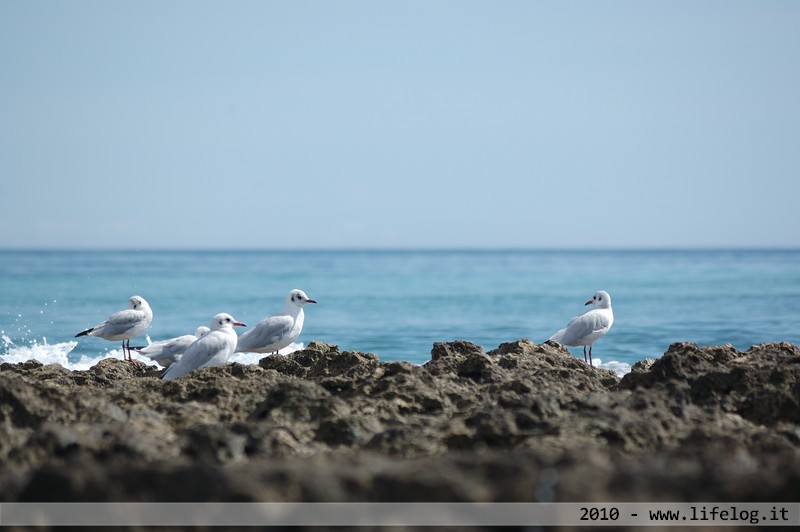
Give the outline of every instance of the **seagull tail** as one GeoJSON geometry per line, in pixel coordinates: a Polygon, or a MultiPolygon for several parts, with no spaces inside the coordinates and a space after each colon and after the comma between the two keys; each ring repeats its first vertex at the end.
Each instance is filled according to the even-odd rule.
{"type": "Polygon", "coordinates": [[[75,335],[75,338],[89,335],[94,329],[95,328],[89,328],[75,335]]]}
{"type": "Polygon", "coordinates": [[[566,328],[560,330],[551,336],[548,340],[553,341],[560,343],[562,342],[566,331],[566,328]]]}

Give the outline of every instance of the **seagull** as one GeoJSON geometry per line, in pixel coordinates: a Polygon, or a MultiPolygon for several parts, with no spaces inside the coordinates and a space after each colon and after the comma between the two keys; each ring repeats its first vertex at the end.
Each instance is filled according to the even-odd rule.
{"type": "Polygon", "coordinates": [[[128,299],[128,309],[114,313],[104,321],[79,333],[74,337],[89,336],[99,337],[111,341],[122,341],[123,360],[133,361],[130,354],[130,339],[141,334],[149,328],[153,317],[153,312],[145,299],[138,295],[134,295],[128,299]]]}
{"type": "Polygon", "coordinates": [[[317,302],[306,295],[302,290],[294,289],[289,292],[286,297],[284,307],[281,311],[270,316],[261,321],[253,328],[242,335],[239,339],[235,352],[275,353],[294,342],[300,334],[304,323],[304,305],[317,302]]]}
{"type": "Polygon", "coordinates": [[[594,305],[592,308],[573,318],[568,324],[566,328],[560,330],[548,339],[567,346],[583,346],[585,362],[586,360],[586,346],[589,345],[589,358],[588,363],[592,366],[592,344],[602,337],[610,330],[614,320],[610,295],[604,291],[597,291],[585,305],[594,305]]]}
{"type": "Polygon", "coordinates": [[[235,326],[245,326],[245,324],[234,319],[229,313],[219,313],[212,319],[209,332],[191,344],[186,350],[178,361],[168,367],[161,379],[166,380],[171,380],[188,373],[196,369],[204,367],[219,366],[225,364],[237,345],[237,335],[233,328],[235,326]]]}
{"type": "Polygon", "coordinates": [[[156,342],[146,346],[138,347],[133,347],[132,349],[154,361],[164,367],[168,367],[179,360],[183,354],[190,345],[210,331],[209,327],[203,326],[199,326],[194,335],[184,335],[167,340],[156,342]]]}

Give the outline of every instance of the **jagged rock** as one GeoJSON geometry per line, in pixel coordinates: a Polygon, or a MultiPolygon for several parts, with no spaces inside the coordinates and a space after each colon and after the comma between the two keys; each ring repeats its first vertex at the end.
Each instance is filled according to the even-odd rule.
{"type": "Polygon", "coordinates": [[[632,389],[641,388],[657,388],[668,391],[682,401],[712,409],[735,413],[755,423],[773,426],[781,422],[800,424],[800,348],[787,343],[774,343],[755,346],[743,353],[730,346],[700,348],[695,343],[672,344],[662,358],[652,363],[647,371],[632,372],[621,379],[620,388],[632,389]]]}
{"type": "Polygon", "coordinates": [[[763,344],[742,353],[730,346],[700,348],[694,344],[673,344],[661,359],[643,361],[621,380],[608,371],[591,368],[556,343],[537,344],[523,338],[489,351],[465,341],[435,343],[428,363],[381,362],[376,355],[340,350],[334,345],[311,341],[307,349],[285,356],[266,356],[256,365],[235,364],[198,370],[173,381],[160,381],[157,368],[107,359],[85,372],[32,362],[0,365],[0,497],[4,500],[296,501],[506,500],[510,501],[625,500],[798,500],[800,486],[800,348],[786,343],[763,344]]]}

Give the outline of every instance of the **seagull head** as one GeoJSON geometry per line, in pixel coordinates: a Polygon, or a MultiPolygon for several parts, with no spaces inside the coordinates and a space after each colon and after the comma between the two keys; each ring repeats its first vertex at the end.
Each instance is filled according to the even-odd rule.
{"type": "Polygon", "coordinates": [[[586,302],[585,305],[595,305],[599,308],[611,308],[611,297],[607,292],[603,291],[598,291],[593,295],[591,299],[586,302]]]}
{"type": "Polygon", "coordinates": [[[225,313],[221,313],[214,316],[210,325],[210,330],[231,329],[235,326],[246,326],[245,324],[238,321],[229,314],[225,313]]]}
{"type": "Polygon", "coordinates": [[[198,338],[200,338],[206,334],[210,331],[209,327],[204,326],[200,326],[196,329],[195,336],[198,338]]]}
{"type": "Polygon", "coordinates": [[[145,299],[137,295],[133,295],[135,296],[130,297],[128,301],[128,305],[129,309],[142,310],[149,307],[149,305],[145,299]]]}
{"type": "Polygon", "coordinates": [[[290,304],[302,308],[305,304],[310,303],[318,303],[314,300],[309,298],[303,291],[298,289],[294,289],[288,293],[286,300],[287,305],[290,304]]]}

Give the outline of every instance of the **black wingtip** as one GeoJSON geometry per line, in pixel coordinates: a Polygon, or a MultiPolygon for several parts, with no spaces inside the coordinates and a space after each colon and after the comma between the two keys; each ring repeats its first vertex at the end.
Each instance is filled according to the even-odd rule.
{"type": "Polygon", "coordinates": [[[76,338],[79,337],[88,335],[93,329],[94,328],[90,328],[90,329],[85,330],[75,335],[76,338]]]}

